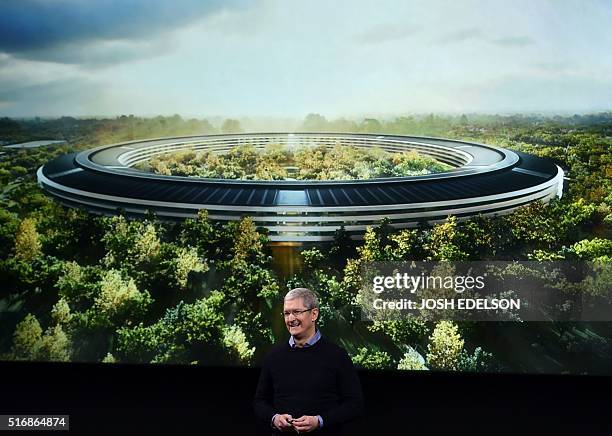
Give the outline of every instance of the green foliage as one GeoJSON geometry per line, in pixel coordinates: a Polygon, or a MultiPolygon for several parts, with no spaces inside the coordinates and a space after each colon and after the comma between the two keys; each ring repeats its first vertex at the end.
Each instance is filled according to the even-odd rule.
{"type": "Polygon", "coordinates": [[[393,155],[391,160],[393,165],[390,175],[399,177],[404,176],[422,175],[446,171],[452,168],[449,165],[441,163],[431,158],[422,156],[412,150],[407,152],[399,153],[393,155]]]}
{"type": "Polygon", "coordinates": [[[313,271],[319,267],[321,267],[326,258],[325,254],[323,254],[319,248],[313,248],[309,249],[303,250],[300,253],[303,258],[304,262],[304,268],[308,271],[313,271]]]}
{"type": "MultiPolygon", "coordinates": [[[[5,323],[8,336],[0,345],[5,356],[18,359],[171,362],[218,364],[257,362],[274,340],[270,319],[287,284],[276,280],[266,250],[267,239],[247,220],[224,225],[209,220],[205,210],[195,219],[176,224],[162,223],[150,216],[143,220],[95,217],[83,211],[63,207],[43,194],[34,177],[38,167],[61,154],[131,139],[220,132],[206,120],[184,119],[177,116],[146,119],[124,115],[114,119],[0,120],[0,136],[13,142],[54,137],[69,140],[65,145],[23,150],[5,150],[0,166],[0,274],[3,278],[0,305],[22,311],[17,319],[5,323]],[[222,301],[215,303],[208,298],[218,293],[212,289],[222,289],[222,301]]],[[[366,262],[404,260],[560,259],[609,260],[612,231],[612,141],[610,137],[610,113],[550,118],[531,116],[409,116],[386,120],[328,120],[317,114],[310,114],[302,127],[307,131],[374,132],[450,137],[497,145],[551,159],[563,168],[568,178],[563,198],[544,205],[537,203],[504,216],[482,217],[399,230],[386,220],[367,231],[364,241],[356,243],[341,229],[332,245],[304,251],[305,268],[291,282],[312,287],[322,296],[321,321],[358,331],[354,297],[361,284],[360,267],[366,262]]],[[[440,171],[432,161],[426,166],[417,155],[386,154],[373,148],[367,155],[347,147],[318,147],[290,152],[274,143],[262,151],[246,145],[222,156],[189,150],[150,162],[156,172],[210,177],[276,179],[310,177],[369,178],[381,175],[410,175],[426,170],[440,171]],[[300,153],[304,168],[296,164],[296,155],[300,153]]],[[[492,370],[492,358],[467,336],[458,357],[454,351],[464,338],[448,329],[449,344],[432,334],[428,325],[411,319],[370,324],[364,339],[381,338],[381,349],[362,353],[366,364],[415,369],[420,363],[405,347],[410,343],[420,350],[429,344],[427,367],[473,371],[492,370]]],[[[573,372],[591,370],[590,362],[606,362],[609,351],[605,323],[599,323],[596,333],[581,327],[566,327],[549,342],[567,354],[530,354],[529,358],[553,361],[573,372]]],[[[610,279],[606,269],[585,284],[583,292],[602,300],[609,297],[610,279]]],[[[521,355],[502,363],[523,369],[521,355]]],[[[238,132],[242,127],[229,121],[221,128],[238,132]]],[[[524,329],[525,336],[540,334],[540,329],[524,329]]]]}
{"type": "Polygon", "coordinates": [[[455,241],[460,251],[467,254],[470,259],[481,259],[481,260],[494,258],[508,246],[507,237],[507,228],[501,218],[490,218],[479,215],[468,220],[458,222],[456,228],[458,233],[455,241]]]}
{"type": "MultiPolygon", "coordinates": [[[[235,311],[233,318],[233,324],[244,332],[246,339],[250,344],[255,346],[256,350],[262,352],[274,342],[274,335],[270,325],[270,312],[268,309],[266,316],[261,312],[256,312],[249,308],[243,308],[235,311]]],[[[278,300],[278,294],[275,299],[278,300]]]]}
{"type": "Polygon", "coordinates": [[[196,219],[186,219],[181,227],[179,238],[180,245],[188,247],[196,247],[201,258],[212,257],[217,254],[215,251],[219,236],[218,231],[208,217],[208,212],[205,210],[200,210],[196,219]]]}
{"type": "Polygon", "coordinates": [[[566,259],[564,255],[557,252],[553,252],[546,250],[537,249],[527,255],[530,260],[543,261],[554,261],[566,259]]]}
{"type": "Polygon", "coordinates": [[[152,301],[151,297],[147,291],[139,291],[133,279],[124,279],[119,271],[113,270],[109,270],[103,275],[99,284],[99,290],[94,300],[94,304],[90,311],[91,315],[91,319],[94,324],[107,325],[131,325],[135,320],[139,320],[146,312],[152,301]]]}
{"type": "Polygon", "coordinates": [[[369,118],[365,118],[362,122],[359,127],[360,132],[373,133],[381,133],[383,128],[381,123],[376,119],[369,118]]]}
{"type": "Polygon", "coordinates": [[[34,315],[28,314],[16,327],[13,337],[13,354],[15,359],[25,359],[36,360],[39,355],[42,344],[42,329],[38,320],[34,315]]]}
{"type": "Polygon", "coordinates": [[[75,332],[85,345],[90,341],[96,344],[96,339],[108,335],[108,331],[120,326],[133,324],[141,321],[147,314],[153,302],[148,290],[140,291],[133,278],[128,277],[119,270],[104,270],[97,266],[82,267],[75,262],[65,262],[63,266],[63,273],[59,278],[56,285],[60,298],[51,311],[52,318],[60,325],[65,326],[70,330],[75,332]]]}
{"type": "Polygon", "coordinates": [[[320,300],[320,315],[317,322],[319,327],[323,328],[329,320],[333,319],[353,322],[358,319],[359,312],[359,308],[356,301],[356,293],[354,293],[334,276],[319,269],[316,269],[301,279],[294,279],[288,283],[288,288],[303,287],[307,287],[316,293],[320,300]]]}
{"type": "Polygon", "coordinates": [[[61,325],[58,324],[53,327],[48,329],[46,333],[42,338],[41,348],[43,353],[42,360],[55,361],[69,361],[72,353],[72,345],[68,336],[64,331],[61,325]]]}
{"type": "MultiPolygon", "coordinates": [[[[188,286],[189,277],[193,273],[203,273],[208,270],[208,266],[200,256],[197,248],[203,245],[196,242],[196,246],[180,246],[174,243],[162,241],[163,231],[158,228],[160,224],[149,221],[129,221],[120,215],[110,218],[104,218],[106,229],[103,239],[107,251],[104,261],[106,267],[121,270],[133,278],[139,286],[153,290],[156,297],[168,293],[173,294],[177,291],[185,290],[188,286]]],[[[181,233],[179,239],[184,241],[188,238],[197,237],[199,231],[205,231],[206,223],[206,217],[202,214],[202,219],[196,222],[190,222],[188,228],[181,233]]]]}
{"type": "Polygon", "coordinates": [[[13,345],[12,352],[8,357],[13,360],[34,360],[57,361],[69,361],[72,353],[72,345],[68,336],[59,324],[49,328],[43,336],[41,326],[37,318],[33,314],[28,314],[16,327],[13,337],[13,345]]]}
{"type": "Polygon", "coordinates": [[[391,244],[385,249],[389,258],[400,260],[416,259],[421,254],[422,246],[420,236],[418,230],[413,230],[403,229],[389,236],[391,244]]]}
{"type": "Polygon", "coordinates": [[[423,320],[414,318],[406,318],[406,319],[379,321],[375,321],[370,325],[368,326],[368,330],[374,332],[382,332],[389,336],[394,343],[398,348],[402,348],[404,345],[418,341],[421,338],[426,337],[429,332],[429,328],[423,320]]]}
{"type": "Polygon", "coordinates": [[[246,363],[250,362],[255,352],[256,347],[252,347],[251,348],[246,336],[240,327],[234,325],[232,326],[226,326],[223,330],[223,344],[226,349],[233,350],[240,362],[246,363]]]}
{"type": "Polygon", "coordinates": [[[464,345],[464,341],[458,331],[458,326],[449,321],[439,321],[436,325],[432,334],[429,339],[429,343],[427,347],[427,352],[426,359],[431,368],[442,370],[457,370],[460,366],[460,359],[464,345]]]}
{"type": "Polygon", "coordinates": [[[123,216],[119,215],[109,218],[105,218],[103,222],[106,229],[103,239],[107,252],[105,259],[105,264],[110,267],[129,267],[133,268],[155,262],[160,253],[161,243],[156,229],[151,223],[138,221],[128,221],[123,216]]]}
{"type": "Polygon", "coordinates": [[[457,228],[457,221],[455,216],[447,218],[449,219],[445,222],[437,225],[429,232],[425,248],[429,253],[428,259],[446,261],[458,261],[467,259],[468,254],[460,250],[460,234],[457,228]]]}
{"type": "Polygon", "coordinates": [[[189,363],[195,361],[214,364],[223,361],[224,351],[229,348],[235,353],[237,347],[248,354],[248,344],[239,345],[235,339],[241,339],[239,332],[234,330],[232,341],[224,342],[226,327],[222,310],[224,295],[219,292],[214,292],[207,298],[199,300],[192,304],[181,303],[172,309],[168,309],[165,315],[157,322],[149,326],[124,327],[119,329],[117,333],[118,337],[117,354],[121,360],[143,362],[168,362],[189,363]]]}
{"type": "Polygon", "coordinates": [[[67,208],[55,202],[51,202],[43,208],[38,209],[32,214],[37,220],[37,228],[40,234],[43,251],[47,254],[62,259],[73,259],[88,262],[97,262],[101,255],[103,230],[101,220],[80,209],[67,208]]]}
{"type": "Polygon", "coordinates": [[[586,239],[576,243],[570,247],[570,252],[576,254],[580,259],[612,262],[612,240],[599,238],[595,238],[591,240],[586,239]]]}
{"type": "Polygon", "coordinates": [[[31,261],[41,255],[41,244],[39,235],[36,229],[36,221],[31,218],[26,218],[21,223],[18,230],[15,241],[15,256],[27,261],[31,261]]]}
{"type": "Polygon", "coordinates": [[[461,371],[472,372],[484,372],[489,371],[492,367],[493,357],[492,353],[485,352],[481,347],[476,347],[473,353],[469,354],[466,350],[463,349],[459,357],[459,361],[456,368],[461,371]]]}
{"type": "Polygon", "coordinates": [[[49,294],[52,290],[61,272],[61,263],[55,257],[41,255],[31,261],[26,260],[15,256],[4,260],[0,260],[0,275],[2,278],[2,288],[0,288],[0,296],[3,289],[11,291],[21,295],[27,301],[34,302],[38,300],[37,295],[48,295],[51,297],[44,300],[45,304],[53,303],[53,294],[49,294]]]}
{"type": "Polygon", "coordinates": [[[116,363],[116,359],[115,358],[111,353],[107,353],[107,355],[103,358],[102,362],[105,363],[116,363]]]}
{"type": "Polygon", "coordinates": [[[261,234],[259,234],[253,221],[249,216],[241,219],[235,229],[233,253],[232,265],[235,267],[240,266],[244,266],[248,263],[260,263],[263,255],[262,251],[263,247],[263,243],[261,234]]]}
{"type": "Polygon", "coordinates": [[[297,149],[293,157],[296,166],[300,169],[298,178],[309,180],[366,179],[382,177],[407,176],[427,174],[449,170],[451,167],[427,157],[421,156],[413,152],[390,153],[377,148],[363,149],[355,147],[337,145],[332,148],[321,146],[297,149]]]}
{"type": "Polygon", "coordinates": [[[356,243],[353,241],[343,225],[334,232],[334,238],[328,253],[327,260],[335,269],[342,270],[346,265],[347,259],[354,257],[356,253],[356,243]]]}
{"type": "Polygon", "coordinates": [[[427,370],[423,357],[418,354],[414,349],[410,347],[409,349],[400,360],[397,366],[397,370],[427,370]]]}
{"type": "Polygon", "coordinates": [[[352,356],[353,363],[358,367],[365,369],[393,369],[393,361],[391,357],[387,352],[374,350],[364,347],[360,347],[357,354],[352,356]]]}
{"type": "Polygon", "coordinates": [[[397,153],[390,153],[378,148],[368,149],[337,145],[331,148],[321,145],[313,147],[304,147],[294,150],[284,148],[278,144],[269,144],[264,151],[257,151],[250,143],[232,148],[228,153],[218,154],[207,151],[182,150],[178,152],[157,155],[145,164],[141,164],[140,169],[147,170],[164,175],[192,176],[210,178],[236,179],[279,180],[290,178],[310,180],[365,179],[381,177],[410,176],[446,171],[452,168],[427,156],[422,156],[413,151],[397,153]]]}
{"type": "Polygon", "coordinates": [[[319,114],[315,113],[309,113],[305,118],[302,127],[303,130],[307,132],[316,132],[327,131],[327,121],[325,117],[319,114]]]}
{"type": "Polygon", "coordinates": [[[0,259],[6,258],[12,251],[15,245],[15,236],[20,225],[17,215],[7,210],[0,208],[0,259]]]}
{"type": "Polygon", "coordinates": [[[553,251],[566,244],[580,240],[581,236],[589,233],[589,228],[595,225],[594,221],[596,206],[587,204],[582,200],[571,202],[567,200],[554,200],[548,206],[539,201],[520,208],[512,214],[502,217],[501,221],[505,223],[510,230],[510,237],[507,248],[518,249],[523,252],[533,249],[553,251]]]}
{"type": "Polygon", "coordinates": [[[165,278],[170,288],[182,290],[187,287],[190,274],[206,272],[209,266],[201,260],[196,248],[179,247],[173,244],[164,244],[163,251],[158,268],[158,276],[165,278]]]}
{"type": "Polygon", "coordinates": [[[73,261],[71,262],[65,262],[61,264],[62,274],[57,280],[56,287],[61,298],[65,300],[68,304],[76,308],[82,309],[90,306],[98,291],[98,283],[103,273],[102,269],[98,267],[82,267],[77,263],[73,261]]]}
{"type": "Polygon", "coordinates": [[[70,307],[66,300],[60,297],[60,300],[55,304],[51,310],[51,316],[55,323],[59,325],[66,325],[70,324],[73,316],[71,312],[70,307]]]}
{"type": "Polygon", "coordinates": [[[235,119],[225,119],[222,125],[221,129],[222,133],[241,133],[242,129],[239,121],[235,119]]]}

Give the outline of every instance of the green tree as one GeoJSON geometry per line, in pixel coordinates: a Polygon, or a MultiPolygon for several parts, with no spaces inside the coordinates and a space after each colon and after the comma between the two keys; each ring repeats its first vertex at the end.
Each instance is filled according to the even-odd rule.
{"type": "Polygon", "coordinates": [[[518,209],[513,213],[504,217],[504,221],[507,223],[514,241],[519,243],[523,247],[534,247],[550,248],[559,239],[560,233],[558,217],[551,217],[548,212],[550,211],[544,203],[538,201],[518,209]]]}
{"type": "Polygon", "coordinates": [[[612,240],[599,238],[595,238],[591,240],[586,239],[576,243],[570,247],[570,252],[574,253],[580,258],[586,260],[594,260],[612,262],[612,240]]]}
{"type": "Polygon", "coordinates": [[[99,281],[104,272],[99,266],[90,266],[82,267],[76,262],[72,261],[70,262],[63,262],[60,264],[61,274],[55,285],[62,300],[65,300],[68,305],[75,309],[83,309],[89,306],[97,294],[99,281]]]}
{"type": "Polygon", "coordinates": [[[397,366],[397,370],[427,370],[423,357],[418,354],[411,346],[409,349],[400,360],[397,366]]]}
{"type": "Polygon", "coordinates": [[[263,245],[261,236],[258,232],[252,218],[248,217],[244,217],[238,224],[235,231],[235,241],[233,249],[233,264],[238,265],[243,264],[262,254],[263,245]]]}
{"type": "Polygon", "coordinates": [[[42,338],[41,345],[41,349],[43,353],[43,359],[51,361],[70,361],[72,353],[72,346],[71,341],[68,336],[64,331],[61,325],[58,324],[51,328],[50,327],[42,338]]]}
{"type": "Polygon", "coordinates": [[[387,352],[383,351],[373,350],[366,347],[361,347],[356,354],[352,356],[352,361],[357,366],[366,369],[389,369],[393,368],[393,362],[391,356],[387,352]]]}
{"type": "Polygon", "coordinates": [[[102,360],[103,363],[116,363],[117,361],[113,354],[109,352],[102,360]]]}
{"type": "Polygon", "coordinates": [[[68,325],[71,321],[73,317],[68,302],[64,298],[60,298],[60,300],[55,304],[51,310],[51,316],[57,325],[68,325]]]}
{"type": "Polygon", "coordinates": [[[327,121],[325,117],[319,114],[315,113],[309,113],[305,118],[302,125],[302,130],[309,132],[321,132],[327,130],[327,121]]]}
{"type": "Polygon", "coordinates": [[[33,314],[28,314],[16,327],[13,337],[13,346],[12,353],[15,359],[20,360],[35,360],[39,357],[42,344],[42,328],[37,318],[33,314]]]}
{"type": "Polygon", "coordinates": [[[119,215],[113,217],[104,219],[104,224],[106,229],[103,239],[107,252],[105,259],[105,263],[108,267],[123,268],[129,271],[141,268],[145,265],[150,264],[155,264],[160,253],[161,242],[159,238],[157,228],[149,221],[144,222],[135,220],[131,221],[126,220],[123,216],[119,215]]]}
{"type": "Polygon", "coordinates": [[[124,323],[128,325],[139,319],[147,310],[152,301],[150,295],[146,290],[142,292],[138,290],[133,279],[124,279],[120,271],[114,270],[109,270],[103,275],[99,284],[99,293],[95,298],[91,313],[94,322],[103,325],[120,325],[124,323]]]}
{"type": "Polygon", "coordinates": [[[429,259],[447,261],[467,260],[468,255],[460,250],[459,246],[461,237],[457,227],[457,222],[456,217],[450,216],[447,221],[441,224],[437,224],[431,231],[428,236],[428,240],[425,246],[429,253],[429,259]]]}
{"type": "Polygon", "coordinates": [[[429,333],[429,328],[423,320],[416,318],[406,318],[406,319],[375,321],[368,327],[368,330],[374,332],[383,332],[391,339],[398,348],[402,348],[409,343],[418,341],[429,333]]]}
{"type": "Polygon", "coordinates": [[[164,244],[163,249],[162,259],[159,265],[158,275],[166,282],[171,289],[177,289],[182,290],[187,288],[189,278],[190,274],[206,272],[208,270],[208,266],[200,257],[196,248],[194,247],[189,248],[177,246],[173,244],[164,244]]]}
{"type": "Polygon", "coordinates": [[[458,331],[457,325],[449,321],[440,321],[436,326],[432,334],[429,339],[429,343],[427,347],[428,352],[426,356],[428,364],[434,369],[447,370],[457,370],[459,367],[460,358],[464,345],[464,341],[458,331]]]}
{"type": "Polygon", "coordinates": [[[13,345],[11,358],[17,360],[69,361],[72,353],[72,345],[68,336],[59,324],[49,328],[43,336],[41,326],[37,318],[33,314],[28,314],[16,327],[13,337],[13,345]]]}
{"type": "Polygon", "coordinates": [[[490,371],[493,367],[493,357],[492,353],[486,352],[481,347],[477,347],[471,355],[465,350],[462,350],[457,367],[459,371],[481,372],[490,371]]]}
{"type": "Polygon", "coordinates": [[[16,214],[9,211],[3,208],[0,208],[0,258],[4,258],[9,255],[15,244],[15,235],[17,234],[20,224],[16,214]]]}
{"type": "Polygon", "coordinates": [[[240,331],[228,332],[227,342],[223,341],[226,326],[223,312],[224,296],[222,292],[213,291],[208,298],[198,300],[191,304],[180,303],[176,306],[167,310],[165,315],[157,322],[149,326],[140,325],[133,327],[122,327],[117,332],[117,356],[122,360],[140,362],[204,363],[211,364],[218,364],[229,363],[239,348],[248,356],[250,348],[246,345],[241,346],[240,331]]]}
{"type": "Polygon", "coordinates": [[[232,351],[240,362],[245,363],[249,363],[253,357],[256,349],[255,347],[250,347],[250,345],[245,334],[239,326],[231,325],[233,326],[227,326],[223,328],[223,344],[225,348],[232,351]]]}
{"type": "Polygon", "coordinates": [[[225,119],[221,127],[222,134],[223,133],[227,134],[234,133],[242,133],[243,131],[241,127],[241,125],[239,121],[235,119],[225,119]]]}
{"type": "Polygon", "coordinates": [[[216,254],[215,249],[220,235],[213,223],[209,220],[207,211],[203,209],[198,212],[196,219],[187,219],[181,227],[179,239],[181,246],[196,247],[200,256],[204,257],[210,257],[216,254]]]}
{"type": "Polygon", "coordinates": [[[359,127],[360,131],[370,133],[380,133],[383,131],[381,123],[376,119],[369,118],[365,118],[359,127]]]}
{"type": "Polygon", "coordinates": [[[36,228],[36,221],[31,218],[25,218],[20,224],[15,241],[15,253],[17,257],[27,261],[31,261],[41,255],[41,244],[39,235],[36,228]]]}

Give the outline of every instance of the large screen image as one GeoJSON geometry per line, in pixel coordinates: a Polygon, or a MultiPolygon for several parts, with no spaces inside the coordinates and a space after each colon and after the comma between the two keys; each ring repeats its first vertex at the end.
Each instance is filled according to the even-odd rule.
{"type": "Polygon", "coordinates": [[[310,288],[319,298],[318,330],[346,350],[356,367],[373,370],[418,370],[612,375],[612,182],[612,6],[603,2],[424,2],[140,1],[107,2],[8,0],[0,8],[0,360],[232,366],[259,366],[270,347],[290,337],[282,299],[291,288],[310,288]]]}

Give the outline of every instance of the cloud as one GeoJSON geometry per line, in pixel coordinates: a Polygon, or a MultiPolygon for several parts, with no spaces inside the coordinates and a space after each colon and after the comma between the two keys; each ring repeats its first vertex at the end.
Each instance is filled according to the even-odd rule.
{"type": "MultiPolygon", "coordinates": [[[[170,2],[163,0],[109,0],[96,2],[84,0],[3,0],[0,4],[0,50],[22,58],[53,60],[60,62],[77,62],[79,58],[93,59],[93,55],[87,56],[85,52],[93,47],[93,43],[103,41],[123,46],[115,55],[118,60],[127,58],[121,55],[121,49],[125,51],[129,41],[148,41],[167,32],[176,30],[206,16],[225,8],[227,3],[220,0],[177,0],[170,2]]],[[[234,6],[243,5],[246,1],[230,3],[234,6]]],[[[102,58],[112,59],[111,53],[106,53],[102,58]]]]}
{"type": "Polygon", "coordinates": [[[11,81],[0,81],[0,104],[5,115],[12,116],[23,116],[37,114],[48,116],[60,116],[64,114],[81,114],[90,112],[96,103],[103,98],[104,88],[94,82],[84,79],[77,79],[71,78],[52,81],[47,83],[23,86],[11,81]]]}
{"type": "Polygon", "coordinates": [[[575,70],[575,67],[571,61],[567,60],[552,60],[544,62],[542,61],[534,63],[535,68],[548,74],[552,73],[559,74],[566,74],[570,73],[575,70]]]}
{"type": "Polygon", "coordinates": [[[0,69],[2,69],[7,66],[9,66],[11,61],[11,57],[8,55],[4,53],[0,53],[0,69]]]}
{"type": "Polygon", "coordinates": [[[523,47],[535,44],[535,41],[531,37],[527,36],[512,36],[508,37],[504,37],[493,39],[489,42],[504,47],[523,47]]]}
{"type": "Polygon", "coordinates": [[[332,2],[288,2],[284,0],[258,0],[253,7],[233,2],[230,8],[219,2],[195,5],[195,0],[164,2],[157,0],[85,0],[0,0],[0,88],[4,103],[0,103],[0,115],[96,115],[130,113],[142,115],[164,113],[235,116],[248,115],[302,115],[309,112],[326,113],[329,117],[360,113],[481,109],[492,110],[527,107],[586,107],[589,100],[594,104],[609,96],[610,58],[606,50],[612,42],[605,11],[597,10],[577,17],[575,7],[539,6],[532,9],[503,4],[472,7],[451,2],[387,2],[384,7],[364,0],[332,2]],[[16,24],[18,8],[27,26],[16,24]],[[564,98],[563,84],[573,91],[564,98]],[[513,75],[503,84],[500,75],[513,75]],[[513,79],[525,84],[513,88],[513,79]],[[586,92],[580,97],[581,85],[586,92]]]}
{"type": "Polygon", "coordinates": [[[418,26],[409,24],[397,24],[387,23],[372,27],[369,29],[355,36],[355,41],[361,44],[378,44],[403,39],[415,35],[419,30],[418,26]]]}
{"type": "Polygon", "coordinates": [[[126,39],[104,40],[95,40],[83,42],[71,42],[58,45],[51,49],[44,48],[15,53],[13,56],[17,59],[33,60],[66,64],[78,64],[88,68],[109,66],[123,62],[149,58],[170,52],[174,45],[171,38],[159,37],[151,40],[134,40],[126,39]]]}
{"type": "Polygon", "coordinates": [[[516,47],[520,48],[530,46],[535,44],[534,39],[526,35],[518,35],[495,37],[492,36],[480,29],[474,28],[463,28],[445,34],[438,38],[437,42],[444,45],[449,44],[455,44],[467,42],[472,42],[476,41],[490,44],[504,48],[509,48],[516,47]]]}
{"type": "Polygon", "coordinates": [[[450,44],[459,43],[472,40],[487,40],[486,36],[481,29],[473,28],[463,28],[448,33],[439,38],[437,42],[444,44],[450,44]]]}
{"type": "Polygon", "coordinates": [[[0,91],[4,91],[34,85],[48,83],[58,78],[69,79],[81,75],[77,67],[70,65],[19,59],[13,57],[4,53],[0,53],[0,91]]]}

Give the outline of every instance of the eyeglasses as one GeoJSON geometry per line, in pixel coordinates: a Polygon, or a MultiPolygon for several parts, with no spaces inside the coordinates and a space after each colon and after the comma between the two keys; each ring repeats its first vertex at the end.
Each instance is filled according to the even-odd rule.
{"type": "Polygon", "coordinates": [[[297,318],[300,315],[305,312],[313,310],[315,308],[311,308],[309,309],[301,310],[297,310],[287,311],[281,312],[281,313],[285,319],[291,315],[292,315],[297,318]]]}

